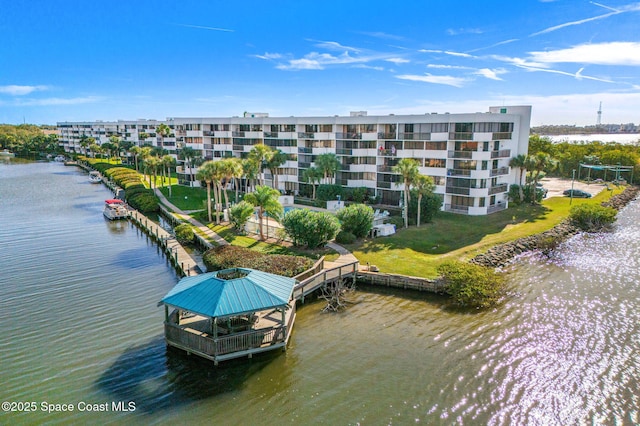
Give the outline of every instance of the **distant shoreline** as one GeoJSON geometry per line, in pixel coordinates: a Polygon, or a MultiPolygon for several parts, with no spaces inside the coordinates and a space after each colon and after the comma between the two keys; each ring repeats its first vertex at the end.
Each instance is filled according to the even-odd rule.
{"type": "Polygon", "coordinates": [[[623,144],[630,144],[640,140],[640,133],[594,133],[592,134],[540,134],[541,137],[548,137],[552,141],[557,143],[562,142],[576,142],[583,141],[588,142],[599,141],[604,143],[617,142],[623,144]]]}

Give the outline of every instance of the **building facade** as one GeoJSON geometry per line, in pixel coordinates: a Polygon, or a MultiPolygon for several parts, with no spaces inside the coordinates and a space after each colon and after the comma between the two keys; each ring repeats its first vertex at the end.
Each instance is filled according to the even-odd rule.
{"type": "MultiPolygon", "coordinates": [[[[517,183],[517,171],[509,167],[510,160],[518,155],[527,153],[530,126],[531,106],[492,107],[485,113],[368,116],[366,112],[354,112],[349,116],[315,117],[271,117],[262,113],[245,113],[243,117],[220,118],[168,118],[165,122],[172,130],[172,135],[163,139],[153,131],[162,122],[150,120],[76,123],[58,123],[60,142],[67,151],[82,152],[79,144],[83,134],[94,137],[102,143],[114,134],[137,145],[150,144],[163,147],[176,155],[184,147],[190,147],[200,153],[205,161],[232,157],[245,158],[255,145],[264,144],[287,154],[289,160],[279,169],[278,184],[280,190],[296,194],[305,183],[302,177],[305,170],[314,165],[315,158],[320,154],[334,153],[342,163],[334,182],[347,187],[365,187],[371,195],[380,196],[382,204],[399,205],[402,199],[403,184],[401,176],[391,171],[401,158],[412,158],[418,162],[420,173],[434,178],[437,193],[444,197],[443,210],[471,215],[483,215],[504,209],[508,206],[508,189],[510,184],[517,183]],[[146,133],[148,139],[140,140],[140,133],[146,133]]],[[[193,184],[194,170],[182,167],[177,170],[182,183],[193,184]]]]}

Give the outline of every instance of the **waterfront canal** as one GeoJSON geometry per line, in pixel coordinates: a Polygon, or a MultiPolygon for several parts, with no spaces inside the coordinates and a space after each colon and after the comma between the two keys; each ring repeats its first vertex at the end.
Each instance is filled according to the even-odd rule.
{"type": "Polygon", "coordinates": [[[213,367],[211,363],[166,350],[162,336],[163,310],[155,305],[179,279],[162,254],[146,236],[126,222],[106,222],[101,213],[103,200],[112,196],[103,186],[90,184],[86,173],[57,163],[24,164],[0,164],[0,384],[0,400],[18,403],[36,402],[36,412],[0,412],[0,424],[207,424],[244,425],[270,422],[297,424],[634,424],[640,423],[640,261],[640,203],[634,202],[621,213],[614,233],[572,238],[549,259],[528,255],[508,269],[510,297],[498,310],[465,314],[447,307],[445,298],[397,290],[362,288],[355,295],[356,303],[342,314],[321,314],[322,303],[307,303],[300,308],[288,351],[213,367]],[[75,411],[44,413],[43,403],[72,405],[75,411]]]}

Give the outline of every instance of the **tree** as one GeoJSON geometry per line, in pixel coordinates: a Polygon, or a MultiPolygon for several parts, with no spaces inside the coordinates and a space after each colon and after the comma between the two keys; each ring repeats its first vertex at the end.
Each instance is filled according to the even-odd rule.
{"type": "Polygon", "coordinates": [[[119,158],[119,152],[120,146],[122,139],[116,135],[113,135],[109,137],[109,141],[110,145],[109,148],[109,152],[112,157],[116,157],[119,158]]]}
{"type": "Polygon", "coordinates": [[[316,167],[321,171],[326,182],[327,183],[331,184],[335,183],[334,179],[337,172],[340,168],[341,164],[336,154],[332,153],[325,153],[317,156],[314,162],[316,167]]]}
{"type": "Polygon", "coordinates": [[[162,164],[163,168],[163,180],[162,184],[164,185],[165,170],[169,180],[168,188],[169,192],[169,197],[171,197],[172,191],[171,176],[171,172],[172,168],[176,166],[176,161],[174,157],[170,155],[164,155],[161,159],[162,164]]]}
{"type": "Polygon", "coordinates": [[[79,144],[80,146],[84,151],[83,153],[86,157],[87,153],[87,148],[91,145],[95,144],[96,140],[92,137],[89,137],[85,134],[84,134],[80,136],[79,144]]]}
{"type": "Polygon", "coordinates": [[[161,144],[160,146],[163,151],[164,149],[164,138],[168,136],[171,132],[171,130],[169,126],[163,123],[162,123],[156,127],[156,133],[161,136],[161,144]]]}
{"type": "Polygon", "coordinates": [[[419,173],[418,167],[418,163],[416,160],[408,158],[403,158],[398,161],[397,165],[393,166],[392,171],[402,176],[404,184],[404,207],[403,211],[404,219],[404,227],[408,229],[408,207],[410,195],[410,189],[411,185],[419,173]]]}
{"type": "Polygon", "coordinates": [[[96,154],[101,154],[102,152],[101,146],[94,142],[89,147],[89,151],[90,149],[93,158],[97,157],[96,156],[96,154]]]}
{"type": "Polygon", "coordinates": [[[266,145],[262,144],[256,144],[251,150],[248,155],[248,158],[252,160],[259,165],[260,183],[262,186],[265,182],[264,175],[264,169],[274,153],[273,149],[266,145]]]}
{"type": "Polygon", "coordinates": [[[197,158],[199,158],[202,154],[191,147],[183,147],[178,154],[178,158],[184,161],[185,167],[185,173],[190,172],[191,167],[195,164],[197,158]]]}
{"type": "Polygon", "coordinates": [[[475,264],[456,261],[449,261],[438,266],[438,273],[442,275],[446,290],[452,297],[455,302],[460,305],[478,308],[485,308],[496,304],[504,292],[505,282],[504,276],[501,275],[493,269],[475,264]]]}
{"type": "Polygon", "coordinates": [[[251,192],[255,186],[255,181],[258,176],[260,171],[260,167],[259,163],[255,160],[250,158],[246,158],[248,159],[241,160],[243,174],[246,184],[245,192],[251,192]]]}
{"type": "Polygon", "coordinates": [[[230,221],[239,232],[243,231],[245,225],[248,220],[254,212],[254,206],[251,204],[243,200],[230,208],[229,213],[230,221]]]}
{"type": "Polygon", "coordinates": [[[133,145],[135,146],[133,146],[129,148],[129,152],[134,158],[134,162],[136,171],[139,171],[138,162],[138,158],[140,155],[142,151],[140,147],[133,145]]]}
{"type": "Polygon", "coordinates": [[[316,186],[320,181],[322,179],[323,175],[322,171],[318,167],[313,166],[304,170],[303,175],[303,179],[311,184],[313,189],[312,198],[315,199],[316,197],[316,186]]]}
{"type": "Polygon", "coordinates": [[[537,204],[536,189],[539,178],[543,171],[549,171],[553,169],[557,163],[550,155],[544,152],[539,152],[532,156],[528,156],[525,163],[525,168],[531,171],[532,176],[529,192],[532,198],[531,203],[537,204]]]}
{"type": "Polygon", "coordinates": [[[342,231],[349,232],[358,238],[362,238],[368,235],[371,230],[373,225],[374,213],[372,207],[362,204],[353,204],[342,209],[337,212],[336,215],[341,224],[342,231]]]}
{"type": "Polygon", "coordinates": [[[196,179],[200,180],[205,182],[207,190],[207,205],[208,221],[212,223],[211,200],[211,188],[216,171],[213,161],[206,161],[200,166],[196,175],[196,179]]]}
{"type": "Polygon", "coordinates": [[[519,192],[520,202],[522,202],[524,198],[524,193],[522,189],[523,183],[522,181],[524,172],[526,169],[525,165],[527,164],[527,155],[520,154],[510,160],[509,166],[513,168],[517,168],[519,172],[519,192]]]}
{"type": "Polygon", "coordinates": [[[155,189],[153,188],[158,186],[156,181],[158,171],[162,164],[161,160],[157,157],[153,156],[149,156],[144,159],[145,174],[146,172],[149,176],[149,183],[150,189],[155,189]],[[152,183],[151,176],[153,179],[153,186],[152,183]]]}
{"type": "MultiPolygon", "coordinates": [[[[227,193],[226,187],[231,183],[235,183],[235,179],[236,179],[242,176],[242,166],[238,158],[227,158],[219,161],[219,166],[223,175],[224,185],[223,189],[225,201],[226,208],[228,209],[230,206],[227,193]]],[[[238,186],[236,185],[236,201],[238,198],[238,186]]]]}
{"type": "Polygon", "coordinates": [[[272,154],[268,160],[266,166],[270,171],[273,177],[272,186],[273,188],[278,189],[278,170],[281,166],[285,164],[288,159],[288,155],[281,150],[277,148],[272,154]]]}
{"type": "Polygon", "coordinates": [[[435,189],[435,185],[432,177],[423,175],[418,175],[414,182],[414,186],[418,195],[417,198],[417,226],[419,227],[421,223],[421,219],[422,201],[423,197],[432,194],[435,189]]]}
{"type": "Polygon", "coordinates": [[[263,185],[259,185],[254,192],[247,194],[244,199],[253,205],[258,208],[258,215],[260,235],[260,239],[264,241],[263,224],[263,219],[265,212],[271,217],[277,220],[281,215],[283,211],[283,208],[278,199],[280,192],[270,187],[263,185]]]}
{"type": "Polygon", "coordinates": [[[299,246],[305,246],[309,248],[314,248],[325,245],[329,241],[335,238],[340,229],[340,223],[337,217],[329,213],[312,211],[307,209],[295,209],[286,214],[282,220],[282,224],[286,233],[292,240],[294,245],[299,246]]]}

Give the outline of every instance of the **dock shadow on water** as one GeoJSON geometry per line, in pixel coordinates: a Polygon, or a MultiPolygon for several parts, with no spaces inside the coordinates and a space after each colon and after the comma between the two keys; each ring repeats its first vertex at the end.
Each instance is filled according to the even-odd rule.
{"type": "Polygon", "coordinates": [[[229,392],[237,391],[244,386],[254,374],[258,373],[278,356],[284,354],[262,354],[251,359],[243,358],[222,363],[216,367],[213,363],[173,348],[167,347],[161,335],[144,344],[130,347],[102,374],[96,382],[97,388],[111,396],[114,401],[135,401],[136,409],[148,414],[169,410],[229,392]]]}

